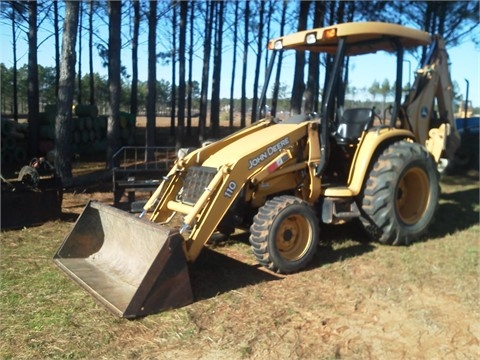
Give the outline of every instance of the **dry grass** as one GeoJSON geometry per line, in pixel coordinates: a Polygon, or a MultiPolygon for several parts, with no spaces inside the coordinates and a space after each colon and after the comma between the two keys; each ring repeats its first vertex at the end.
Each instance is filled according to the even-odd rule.
{"type": "MultiPolygon", "coordinates": [[[[115,318],[55,267],[51,259],[89,198],[112,203],[112,193],[87,188],[64,194],[62,219],[26,229],[2,232],[1,242],[0,325],[0,359],[70,358],[75,359],[269,359],[476,359],[480,351],[480,312],[478,304],[480,298],[479,239],[479,175],[477,170],[458,176],[447,176],[442,179],[442,195],[436,219],[426,240],[407,247],[388,247],[366,242],[363,232],[354,225],[322,228],[320,249],[310,268],[298,274],[281,277],[258,268],[248,246],[247,234],[238,232],[227,241],[205,249],[190,271],[196,302],[186,307],[132,321],[115,318]]],[[[76,165],[76,175],[80,175],[100,164],[81,162],[76,165]]]]}
{"type": "Polygon", "coordinates": [[[407,247],[386,247],[364,242],[363,235],[355,226],[327,227],[323,229],[320,250],[311,267],[303,272],[282,278],[259,269],[250,255],[245,234],[237,233],[227,242],[205,251],[191,269],[196,302],[186,307],[133,321],[118,319],[96,304],[90,296],[63,275],[53,264],[52,256],[69,230],[75,217],[90,197],[111,202],[111,193],[70,193],[65,195],[63,220],[21,230],[3,232],[1,242],[1,334],[0,357],[4,359],[61,358],[134,359],[154,359],[181,358],[190,359],[249,358],[310,359],[359,358],[474,359],[480,353],[479,274],[479,194],[478,171],[467,176],[443,178],[442,197],[436,221],[427,240],[407,247]]]}

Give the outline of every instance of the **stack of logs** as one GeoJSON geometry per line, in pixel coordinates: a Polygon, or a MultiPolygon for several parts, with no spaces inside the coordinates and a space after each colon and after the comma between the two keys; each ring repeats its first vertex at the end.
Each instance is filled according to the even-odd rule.
{"type": "MultiPolygon", "coordinates": [[[[84,155],[90,155],[105,152],[107,145],[107,128],[108,116],[98,114],[98,108],[94,105],[79,104],[73,107],[73,113],[71,131],[71,140],[73,154],[84,155]]],[[[23,164],[27,161],[28,137],[28,125],[27,121],[17,122],[11,119],[1,119],[1,159],[3,164],[23,164]]],[[[47,154],[55,148],[55,127],[56,105],[46,105],[44,112],[39,113],[39,127],[38,156],[43,156],[47,154]]],[[[135,145],[136,116],[125,112],[120,112],[120,130],[121,146],[131,146],[135,145]]]]}
{"type": "Polygon", "coordinates": [[[2,164],[15,164],[19,163],[23,165],[26,161],[27,155],[27,145],[28,125],[26,122],[18,123],[11,119],[6,119],[2,118],[1,123],[1,158],[2,164]]]}
{"type": "MultiPolygon", "coordinates": [[[[101,153],[105,151],[107,147],[107,128],[108,116],[104,115],[98,115],[98,108],[94,105],[79,104],[74,107],[71,130],[71,136],[72,150],[74,154],[85,155],[89,155],[101,153]]],[[[40,130],[39,151],[46,153],[54,148],[54,128],[56,109],[54,105],[47,105],[40,124],[40,130]]],[[[135,135],[136,116],[128,113],[120,112],[120,132],[122,145],[134,145],[135,135]]]]}

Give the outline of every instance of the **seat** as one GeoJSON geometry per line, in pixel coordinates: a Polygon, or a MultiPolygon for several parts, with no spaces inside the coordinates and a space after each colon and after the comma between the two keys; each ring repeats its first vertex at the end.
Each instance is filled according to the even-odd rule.
{"type": "Polygon", "coordinates": [[[373,119],[373,109],[369,108],[356,108],[352,109],[345,109],[340,119],[335,136],[336,141],[340,145],[352,144],[356,144],[361,135],[364,130],[368,129],[373,119]]]}

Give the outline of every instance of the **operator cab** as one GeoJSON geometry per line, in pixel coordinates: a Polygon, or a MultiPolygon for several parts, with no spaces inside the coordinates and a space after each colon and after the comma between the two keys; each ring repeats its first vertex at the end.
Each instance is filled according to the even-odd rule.
{"type": "MultiPolygon", "coordinates": [[[[350,165],[363,133],[377,127],[408,127],[402,119],[402,125],[394,122],[401,117],[402,83],[404,49],[427,45],[431,43],[431,38],[429,34],[423,31],[408,28],[395,24],[376,22],[362,22],[338,24],[326,27],[303,31],[270,40],[268,46],[269,50],[278,50],[273,52],[290,49],[330,54],[331,66],[327,69],[320,114],[320,125],[319,138],[321,146],[321,162],[317,169],[317,176],[333,174],[339,182],[346,184],[350,170],[350,165]],[[395,84],[393,106],[389,107],[390,118],[387,125],[385,117],[386,111],[384,109],[383,118],[377,115],[374,107],[355,107],[345,108],[345,93],[348,83],[348,73],[347,68],[350,59],[356,56],[374,53],[383,51],[397,55],[392,70],[396,67],[395,84]]],[[[272,56],[265,83],[267,85],[273,66],[274,56],[272,56]]],[[[299,121],[302,115],[292,117],[288,121],[299,121]]],[[[369,68],[374,74],[376,69],[369,68]]],[[[267,87],[264,86],[263,98],[267,87]]]]}

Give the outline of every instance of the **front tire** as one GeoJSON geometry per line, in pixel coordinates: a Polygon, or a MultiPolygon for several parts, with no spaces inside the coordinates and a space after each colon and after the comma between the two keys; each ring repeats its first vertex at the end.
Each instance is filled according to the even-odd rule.
{"type": "Polygon", "coordinates": [[[319,237],[319,227],[318,220],[314,211],[306,202],[293,196],[280,196],[266,202],[259,210],[250,228],[251,235],[249,239],[253,253],[260,264],[273,271],[286,274],[297,272],[307,266],[314,256],[317,249],[319,237]]]}
{"type": "Polygon", "coordinates": [[[363,214],[361,221],[372,240],[389,245],[406,245],[420,237],[426,231],[434,216],[439,196],[439,175],[432,157],[421,145],[404,141],[400,141],[389,146],[378,158],[371,170],[363,191],[362,206],[363,214]]]}

